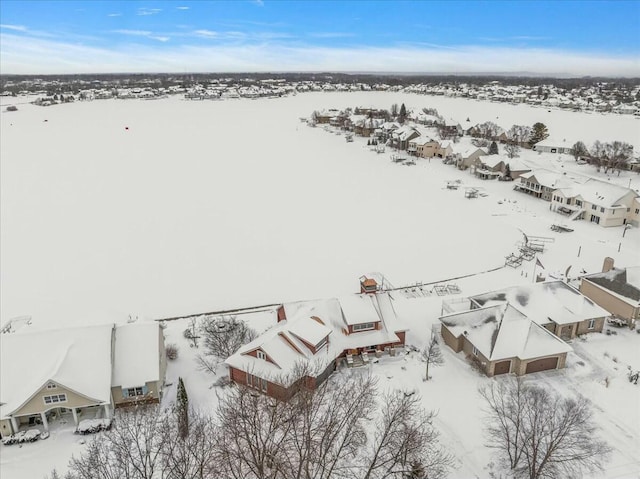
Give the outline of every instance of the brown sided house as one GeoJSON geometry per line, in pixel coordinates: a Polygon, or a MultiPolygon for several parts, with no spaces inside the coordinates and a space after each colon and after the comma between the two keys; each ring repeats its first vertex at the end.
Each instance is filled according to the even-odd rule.
{"type": "Polygon", "coordinates": [[[388,293],[379,292],[371,294],[360,294],[337,299],[298,302],[285,304],[278,309],[278,324],[236,352],[225,361],[229,368],[230,380],[255,389],[280,400],[288,400],[301,386],[314,389],[324,382],[336,368],[339,360],[344,357],[347,361],[368,361],[369,355],[388,353],[404,346],[405,332],[397,317],[388,293]]]}
{"type": "Polygon", "coordinates": [[[616,317],[624,320],[631,327],[635,326],[636,322],[640,317],[640,266],[624,268],[615,268],[613,259],[606,257],[603,272],[584,276],[581,281],[580,292],[616,317]]]}
{"type": "Polygon", "coordinates": [[[547,330],[527,317],[508,303],[504,303],[450,314],[441,317],[441,334],[446,344],[456,352],[463,352],[474,361],[489,376],[510,373],[521,375],[551,369],[560,369],[565,366],[566,356],[571,349],[568,345],[547,330]]]}

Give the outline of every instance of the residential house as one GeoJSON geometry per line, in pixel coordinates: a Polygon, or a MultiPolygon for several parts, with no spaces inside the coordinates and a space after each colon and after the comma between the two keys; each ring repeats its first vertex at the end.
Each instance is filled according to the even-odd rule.
{"type": "Polygon", "coordinates": [[[469,148],[458,154],[456,163],[456,167],[462,170],[465,170],[475,165],[477,159],[481,156],[487,155],[487,153],[484,149],[480,148],[473,147],[469,148]]]}
{"type": "Polygon", "coordinates": [[[499,155],[484,155],[479,157],[474,161],[473,169],[475,176],[481,179],[494,179],[503,176],[506,166],[507,159],[499,155]]]}
{"type": "Polygon", "coordinates": [[[622,319],[631,327],[635,327],[637,321],[640,317],[640,266],[621,268],[615,268],[613,258],[606,258],[604,264],[602,272],[583,276],[580,285],[580,292],[592,300],[617,318],[622,319]]]}
{"type": "Polygon", "coordinates": [[[566,154],[573,154],[573,143],[569,142],[565,139],[558,139],[549,137],[533,145],[532,150],[539,152],[553,153],[566,154]]]}
{"type": "Polygon", "coordinates": [[[225,361],[229,368],[229,376],[232,381],[251,387],[279,400],[287,400],[301,387],[315,389],[328,378],[343,358],[349,363],[369,361],[369,355],[394,354],[396,349],[405,346],[405,330],[397,316],[388,292],[379,292],[375,287],[370,289],[373,293],[353,295],[337,299],[295,302],[282,305],[278,310],[278,324],[264,333],[253,341],[242,347],[225,361]]]}
{"type": "Polygon", "coordinates": [[[624,225],[628,223],[638,225],[638,193],[634,190],[595,179],[589,179],[583,183],[555,189],[552,193],[552,210],[562,214],[568,215],[571,219],[582,219],[607,227],[624,225]]]}
{"type": "Polygon", "coordinates": [[[452,138],[464,135],[463,134],[463,129],[461,125],[456,121],[450,118],[448,119],[440,119],[439,122],[438,127],[443,138],[452,138]]]}
{"type": "Polygon", "coordinates": [[[546,169],[537,169],[520,175],[520,182],[515,185],[513,189],[529,194],[547,201],[551,201],[553,196],[553,192],[560,188],[567,188],[576,184],[576,182],[557,173],[546,169]]]}
{"type": "Polygon", "coordinates": [[[47,432],[50,420],[67,415],[77,426],[81,417],[111,417],[113,409],[124,401],[114,395],[114,390],[123,387],[152,386],[154,391],[148,390],[147,395],[134,392],[139,399],[147,401],[159,401],[164,377],[164,341],[159,322],[146,324],[106,325],[60,329],[48,331],[21,332],[0,334],[0,432],[3,437],[16,433],[23,427],[41,426],[47,432]]]}
{"type": "Polygon", "coordinates": [[[402,150],[407,150],[410,141],[420,136],[421,136],[421,132],[416,128],[412,126],[408,125],[404,125],[399,128],[394,130],[391,134],[391,145],[395,148],[402,150]]]}
{"type": "Polygon", "coordinates": [[[440,147],[439,142],[428,137],[424,136],[420,136],[409,141],[407,150],[408,154],[416,156],[422,158],[430,158],[435,157],[440,147]]]}
{"type": "Polygon", "coordinates": [[[529,318],[564,340],[572,339],[579,335],[603,330],[605,319],[610,314],[574,288],[561,281],[552,281],[516,286],[470,297],[471,309],[507,302],[529,318]]]}
{"type": "Polygon", "coordinates": [[[509,303],[501,303],[453,313],[441,317],[441,333],[445,343],[456,352],[463,352],[476,363],[487,376],[511,373],[520,375],[552,369],[564,369],[567,353],[572,350],[566,343],[519,311],[509,303]]]}
{"type": "Polygon", "coordinates": [[[444,158],[442,159],[449,157],[453,155],[453,149],[450,140],[447,140],[440,142],[440,146],[436,152],[436,156],[439,158],[444,158]]]}

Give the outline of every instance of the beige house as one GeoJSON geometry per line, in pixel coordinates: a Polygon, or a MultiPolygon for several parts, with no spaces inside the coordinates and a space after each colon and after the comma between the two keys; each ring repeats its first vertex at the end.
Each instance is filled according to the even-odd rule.
{"type": "MultiPolygon", "coordinates": [[[[112,393],[113,379],[118,378],[135,378],[136,385],[152,385],[153,390],[148,390],[149,396],[141,398],[159,401],[164,375],[164,340],[158,322],[145,324],[107,325],[81,327],[45,331],[6,333],[0,335],[0,432],[3,437],[16,433],[22,428],[38,426],[48,432],[50,420],[66,417],[77,425],[82,418],[111,418],[113,408],[124,401],[112,393]],[[122,344],[116,344],[119,337],[122,344]]],[[[130,384],[121,383],[126,387],[130,384]]]]}
{"type": "Polygon", "coordinates": [[[475,147],[466,150],[458,154],[458,158],[456,162],[456,167],[462,170],[465,170],[469,168],[474,166],[479,157],[482,156],[487,155],[487,153],[484,149],[475,147]]]}
{"type": "Polygon", "coordinates": [[[625,320],[632,328],[640,317],[640,266],[624,268],[615,268],[613,259],[606,257],[602,272],[588,275],[581,278],[580,292],[592,300],[617,318],[625,320]]]}
{"type": "Polygon", "coordinates": [[[407,150],[408,154],[416,156],[422,158],[431,158],[435,156],[439,150],[440,146],[439,142],[430,138],[421,136],[409,141],[407,150]]]}
{"type": "Polygon", "coordinates": [[[553,191],[551,201],[552,210],[568,216],[572,219],[582,219],[606,227],[629,224],[638,225],[638,193],[631,189],[615,185],[595,179],[590,179],[581,184],[576,184],[569,187],[559,188],[553,191]]]}
{"type": "Polygon", "coordinates": [[[552,369],[560,369],[565,367],[567,353],[572,350],[569,346],[553,334],[530,319],[508,303],[504,303],[450,314],[439,318],[442,324],[441,333],[445,343],[456,352],[464,352],[466,356],[475,362],[486,375],[491,376],[510,373],[520,375],[552,369]]]}
{"type": "Polygon", "coordinates": [[[446,344],[457,352],[464,351],[466,355],[478,363],[483,371],[490,376],[506,373],[525,374],[544,370],[564,368],[567,352],[571,350],[564,342],[584,333],[602,332],[607,312],[577,290],[561,281],[546,282],[522,285],[465,298],[459,298],[443,301],[441,320],[442,325],[441,332],[446,344]]]}
{"type": "Polygon", "coordinates": [[[565,188],[570,188],[577,184],[576,182],[566,178],[559,174],[550,170],[544,169],[537,169],[527,173],[519,174],[519,181],[513,188],[517,190],[547,201],[551,201],[555,190],[565,188]]]}
{"type": "Polygon", "coordinates": [[[451,145],[451,141],[450,140],[446,140],[442,142],[441,142],[439,147],[437,151],[436,152],[436,156],[439,158],[446,158],[452,155],[453,155],[453,149],[451,145]]]}

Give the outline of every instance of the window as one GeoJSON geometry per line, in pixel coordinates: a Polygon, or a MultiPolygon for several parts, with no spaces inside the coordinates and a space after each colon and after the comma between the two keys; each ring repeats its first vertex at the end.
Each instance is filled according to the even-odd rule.
{"type": "Polygon", "coordinates": [[[141,396],[145,394],[145,387],[134,387],[132,388],[127,388],[123,390],[123,396],[126,397],[130,397],[141,396]]]}
{"type": "Polygon", "coordinates": [[[247,373],[247,385],[256,389],[260,389],[261,391],[266,392],[267,390],[267,381],[264,379],[258,377],[251,374],[247,373]]]}
{"type": "Polygon", "coordinates": [[[353,331],[360,331],[374,329],[374,323],[363,323],[361,324],[356,324],[352,326],[353,331]]]}
{"type": "Polygon", "coordinates": [[[578,200],[575,201],[577,202],[575,202],[578,207],[581,207],[582,205],[582,201],[578,200]]]}
{"type": "Polygon", "coordinates": [[[474,346],[472,351],[474,356],[478,356],[478,351],[476,347],[474,346]]]}
{"type": "Polygon", "coordinates": [[[590,330],[595,328],[595,319],[591,319],[589,320],[588,329],[590,329],[590,330]]]}
{"type": "Polygon", "coordinates": [[[257,358],[262,360],[266,360],[266,355],[263,351],[259,350],[257,352],[257,358]]]}
{"type": "Polygon", "coordinates": [[[595,205],[592,205],[592,210],[597,210],[597,205],[593,204],[595,205]]]}
{"type": "Polygon", "coordinates": [[[45,396],[43,397],[45,405],[46,404],[52,404],[57,403],[66,402],[67,400],[66,394],[55,394],[57,395],[53,395],[45,396]]]}
{"type": "Polygon", "coordinates": [[[640,213],[640,209],[636,208],[635,210],[635,214],[639,214],[640,213]]]}
{"type": "Polygon", "coordinates": [[[600,209],[601,214],[602,213],[606,212],[605,211],[605,210],[602,206],[600,209]]]}
{"type": "Polygon", "coordinates": [[[52,382],[49,382],[46,387],[48,389],[53,389],[57,388],[57,384],[52,382]]]}

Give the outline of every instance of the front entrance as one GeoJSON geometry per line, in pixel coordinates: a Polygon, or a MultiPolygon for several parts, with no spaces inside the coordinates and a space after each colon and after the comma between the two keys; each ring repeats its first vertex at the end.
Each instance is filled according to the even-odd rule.
{"type": "Polygon", "coordinates": [[[569,340],[572,338],[573,332],[573,325],[567,325],[569,326],[565,326],[561,327],[560,332],[560,338],[564,340],[569,340]]]}
{"type": "Polygon", "coordinates": [[[590,221],[594,223],[599,224],[600,218],[600,217],[595,215],[591,215],[590,221]]]}

